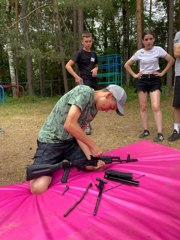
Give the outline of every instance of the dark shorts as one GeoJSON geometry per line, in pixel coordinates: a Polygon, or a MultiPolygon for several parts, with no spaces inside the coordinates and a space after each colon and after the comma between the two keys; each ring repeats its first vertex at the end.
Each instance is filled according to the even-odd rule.
{"type": "Polygon", "coordinates": [[[60,162],[66,159],[67,160],[71,162],[76,166],[80,166],[80,164],[83,164],[87,159],[84,153],[79,146],[76,140],[74,139],[70,140],[69,140],[62,142],[64,143],[42,143],[38,141],[37,144],[37,149],[34,158],[34,165],[45,164],[55,164],[60,162]]]}
{"type": "Polygon", "coordinates": [[[152,74],[145,74],[143,75],[139,78],[136,80],[136,84],[135,87],[136,91],[135,92],[143,91],[144,92],[148,92],[146,93],[152,92],[156,90],[160,90],[161,92],[161,80],[159,76],[156,76],[152,74]]]}
{"type": "Polygon", "coordinates": [[[173,107],[176,108],[180,107],[180,76],[176,76],[175,79],[174,86],[174,90],[173,103],[173,107]]]}
{"type": "Polygon", "coordinates": [[[85,77],[87,78],[83,77],[82,76],[83,80],[83,84],[88,86],[94,89],[94,90],[98,90],[98,82],[97,78],[93,78],[91,77],[89,78],[85,77]]]}

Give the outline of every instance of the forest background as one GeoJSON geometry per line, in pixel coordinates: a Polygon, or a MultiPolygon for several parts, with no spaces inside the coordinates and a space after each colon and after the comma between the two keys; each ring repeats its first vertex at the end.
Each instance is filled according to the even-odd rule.
{"type": "MultiPolygon", "coordinates": [[[[65,71],[65,64],[76,50],[80,48],[80,36],[82,32],[87,31],[92,32],[94,41],[93,48],[99,56],[109,54],[122,54],[123,64],[137,49],[141,47],[141,40],[142,32],[146,29],[152,29],[156,35],[156,44],[162,47],[173,55],[173,39],[176,32],[180,30],[180,0],[90,0],[18,0],[0,0],[0,12],[1,16],[0,29],[0,84],[22,85],[28,95],[32,96],[36,95],[47,96],[58,95],[68,91],[74,86],[74,79],[65,71]]],[[[163,84],[171,88],[173,84],[173,67],[163,79],[163,84]]],[[[123,67],[123,86],[132,86],[132,80],[123,67]]],[[[15,97],[15,88],[6,91],[12,92],[15,97]]],[[[162,61],[161,66],[165,63],[162,61]]]]}

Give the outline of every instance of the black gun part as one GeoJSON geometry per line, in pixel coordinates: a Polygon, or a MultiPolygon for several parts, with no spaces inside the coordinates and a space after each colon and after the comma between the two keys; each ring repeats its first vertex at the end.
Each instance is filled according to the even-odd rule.
{"type": "Polygon", "coordinates": [[[97,213],[97,211],[99,207],[99,205],[101,198],[104,186],[105,183],[106,185],[107,181],[106,180],[98,178],[95,179],[98,181],[99,181],[99,185],[96,184],[97,188],[99,189],[99,193],[97,199],[95,207],[93,214],[95,216],[97,213]]]}
{"type": "Polygon", "coordinates": [[[133,177],[132,174],[133,173],[121,172],[114,170],[106,170],[105,173],[104,177],[106,178],[111,177],[123,178],[124,179],[132,180],[133,177]]]}
{"type": "Polygon", "coordinates": [[[121,182],[127,184],[131,184],[137,186],[139,185],[139,182],[134,180],[133,181],[133,177],[131,173],[120,172],[115,170],[106,170],[105,173],[104,178],[106,178],[110,180],[113,180],[121,182]]]}
{"type": "Polygon", "coordinates": [[[113,180],[124,183],[125,184],[129,184],[137,186],[139,186],[139,181],[131,180],[120,178],[110,176],[106,177],[107,179],[112,180],[113,180]]]}
{"type": "Polygon", "coordinates": [[[69,186],[67,184],[63,192],[62,193],[63,196],[69,189],[69,186]]]}
{"type": "Polygon", "coordinates": [[[65,173],[65,177],[63,174],[62,180],[63,182],[67,182],[67,180],[70,169],[71,168],[73,167],[71,162],[67,161],[62,161],[62,162],[55,164],[49,164],[37,165],[33,165],[27,166],[26,171],[26,179],[27,181],[43,176],[48,176],[52,174],[57,170],[61,169],[62,167],[64,170],[67,169],[69,170],[65,173]]]}
{"type": "Polygon", "coordinates": [[[73,204],[73,206],[69,208],[69,211],[68,209],[64,215],[65,218],[77,205],[81,202],[88,191],[91,186],[92,188],[92,183],[91,183],[86,187],[85,191],[79,200],[73,204]]]}
{"type": "Polygon", "coordinates": [[[105,156],[95,157],[91,156],[91,159],[86,162],[86,166],[96,166],[98,161],[101,160],[105,162],[105,164],[110,164],[114,162],[125,163],[131,162],[135,162],[139,160],[137,159],[132,159],[130,156],[130,154],[128,154],[127,159],[120,159],[120,157],[116,156],[105,156]]]}

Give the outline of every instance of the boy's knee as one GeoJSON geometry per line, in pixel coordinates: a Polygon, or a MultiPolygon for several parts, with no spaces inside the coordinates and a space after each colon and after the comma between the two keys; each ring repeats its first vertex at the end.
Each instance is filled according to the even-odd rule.
{"type": "Polygon", "coordinates": [[[41,178],[31,180],[30,183],[30,190],[32,194],[41,194],[47,191],[49,186],[51,182],[51,177],[39,177],[41,178]]]}

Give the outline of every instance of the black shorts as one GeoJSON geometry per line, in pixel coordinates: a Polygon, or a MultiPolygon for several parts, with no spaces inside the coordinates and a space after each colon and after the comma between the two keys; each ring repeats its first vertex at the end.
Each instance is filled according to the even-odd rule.
{"type": "Polygon", "coordinates": [[[174,90],[173,103],[173,107],[176,108],[180,107],[180,76],[176,76],[175,79],[174,86],[174,90]]]}
{"type": "Polygon", "coordinates": [[[136,80],[136,84],[135,86],[136,90],[135,92],[143,91],[144,92],[152,92],[156,90],[160,90],[161,92],[161,80],[159,76],[156,76],[152,74],[145,74],[143,75],[139,78],[136,80]]]}
{"type": "MultiPolygon", "coordinates": [[[[38,141],[37,144],[37,149],[34,158],[34,165],[49,164],[55,164],[60,162],[66,159],[67,160],[73,163],[74,166],[81,166],[81,168],[83,168],[82,166],[87,159],[84,153],[81,149],[76,140],[74,139],[70,139],[72,140],[68,140],[61,143],[42,143],[38,141]]],[[[51,174],[47,174],[47,176],[51,176],[51,174]]]]}
{"type": "Polygon", "coordinates": [[[93,77],[86,77],[88,76],[84,77],[82,75],[83,83],[83,84],[88,86],[94,89],[94,90],[98,90],[98,81],[96,77],[95,78],[93,77]]]}

